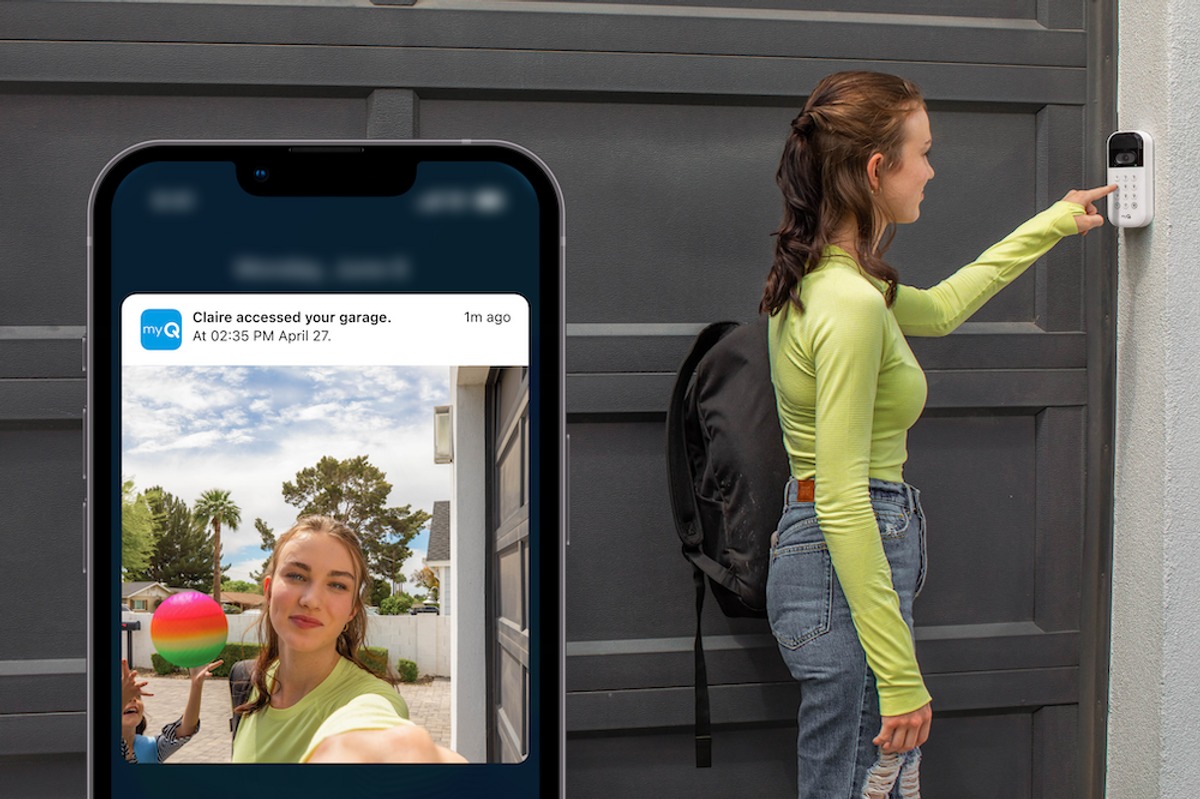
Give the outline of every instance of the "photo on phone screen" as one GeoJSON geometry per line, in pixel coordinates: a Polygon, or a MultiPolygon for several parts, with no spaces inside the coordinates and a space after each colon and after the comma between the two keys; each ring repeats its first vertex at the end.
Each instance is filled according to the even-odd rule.
{"type": "Polygon", "coordinates": [[[110,163],[93,193],[88,341],[89,763],[91,796],[209,796],[219,786],[292,788],[304,795],[353,786],[382,791],[442,790],[461,796],[560,796],[562,791],[563,313],[561,204],[552,176],[533,156],[506,143],[213,143],[142,144],[110,163]]]}

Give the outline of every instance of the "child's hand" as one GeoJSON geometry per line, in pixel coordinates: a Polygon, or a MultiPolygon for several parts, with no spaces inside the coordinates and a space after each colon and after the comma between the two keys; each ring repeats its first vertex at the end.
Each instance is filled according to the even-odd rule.
{"type": "Polygon", "coordinates": [[[148,684],[148,681],[137,682],[135,678],[139,675],[137,671],[131,671],[128,666],[127,660],[122,659],[122,703],[121,707],[124,708],[135,698],[142,696],[153,696],[153,695],[141,689],[148,684]]]}
{"type": "Polygon", "coordinates": [[[203,682],[211,675],[211,671],[224,662],[221,658],[202,667],[193,667],[189,669],[190,678],[194,689],[202,688],[203,682]]]}

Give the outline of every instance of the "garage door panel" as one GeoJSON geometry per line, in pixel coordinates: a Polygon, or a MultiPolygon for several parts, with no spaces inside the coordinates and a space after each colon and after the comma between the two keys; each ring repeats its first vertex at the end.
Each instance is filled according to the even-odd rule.
{"type": "Polygon", "coordinates": [[[87,228],[88,197],[94,181],[108,161],[129,146],[148,139],[195,138],[361,137],[365,131],[365,99],[270,97],[182,97],[163,95],[0,94],[0,117],[20,122],[0,128],[0,147],[5,153],[5,180],[0,182],[0,207],[6,208],[6,228],[0,239],[0,259],[6,266],[0,274],[0,317],[6,325],[84,325],[86,295],[84,233],[87,228]],[[28,285],[38,285],[38,292],[28,291],[28,285]]]}

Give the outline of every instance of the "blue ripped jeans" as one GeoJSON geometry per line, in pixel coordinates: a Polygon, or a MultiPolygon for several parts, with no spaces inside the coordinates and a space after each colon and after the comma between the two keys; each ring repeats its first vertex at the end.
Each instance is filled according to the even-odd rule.
{"type": "MultiPolygon", "coordinates": [[[[771,628],[793,677],[801,682],[798,746],[798,799],[919,799],[919,748],[903,754],[884,754],[872,741],[880,731],[881,721],[875,677],[868,665],[816,517],[814,502],[796,502],[796,480],[788,484],[784,511],[773,539],[767,589],[767,607],[771,628]]],[[[925,522],[917,489],[906,484],[870,479],[868,490],[903,617],[912,630],[912,603],[925,581],[925,522]]]]}

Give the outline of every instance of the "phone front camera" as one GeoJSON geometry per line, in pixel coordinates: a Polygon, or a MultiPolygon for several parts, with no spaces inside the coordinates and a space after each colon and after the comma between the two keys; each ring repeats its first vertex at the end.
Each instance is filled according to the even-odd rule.
{"type": "Polygon", "coordinates": [[[253,174],[256,181],[260,182],[265,182],[269,176],[268,170],[264,167],[259,167],[254,170],[253,174]]]}

